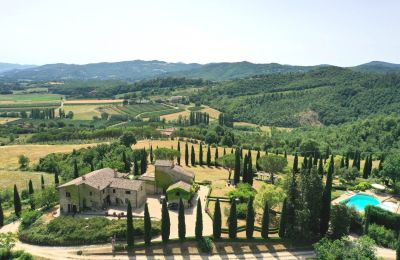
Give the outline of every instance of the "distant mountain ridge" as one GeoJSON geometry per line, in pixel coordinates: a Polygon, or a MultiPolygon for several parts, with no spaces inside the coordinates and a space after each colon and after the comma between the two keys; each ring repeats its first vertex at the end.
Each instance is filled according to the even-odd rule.
{"type": "MultiPolygon", "coordinates": [[[[135,81],[155,78],[160,77],[175,77],[198,78],[209,80],[218,81],[249,77],[256,75],[280,73],[299,72],[306,72],[321,67],[326,67],[331,65],[300,66],[294,65],[284,65],[276,63],[262,64],[257,64],[245,61],[239,62],[231,62],[209,63],[204,65],[195,63],[170,63],[156,60],[150,61],[135,60],[131,61],[94,63],[82,65],[57,63],[40,66],[9,64],[0,63],[0,79],[9,80],[27,80],[40,81],[63,80],[107,80],[114,79],[130,81],[135,81]]],[[[373,61],[368,63],[348,68],[356,71],[378,73],[385,73],[400,72],[400,64],[396,64],[378,61],[373,61]]]]}

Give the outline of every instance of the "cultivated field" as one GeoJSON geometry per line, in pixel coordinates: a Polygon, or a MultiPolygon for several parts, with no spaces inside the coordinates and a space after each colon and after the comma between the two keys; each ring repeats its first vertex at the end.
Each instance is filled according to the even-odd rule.
{"type": "Polygon", "coordinates": [[[3,124],[4,124],[20,119],[18,118],[0,118],[0,125],[3,124]]]}
{"type": "Polygon", "coordinates": [[[34,189],[39,189],[41,184],[40,179],[41,181],[41,175],[43,175],[45,181],[45,185],[48,184],[54,184],[54,175],[45,173],[38,172],[18,171],[14,171],[0,170],[0,186],[3,189],[9,189],[13,188],[14,184],[16,184],[19,190],[27,189],[27,185],[30,179],[33,183],[34,189]]]}
{"type": "Polygon", "coordinates": [[[5,170],[18,170],[19,166],[18,161],[19,156],[23,155],[27,156],[30,160],[30,166],[38,162],[39,158],[43,157],[48,154],[53,153],[63,153],[70,152],[74,149],[78,149],[86,147],[98,145],[96,144],[74,144],[46,145],[42,145],[30,144],[28,145],[23,145],[1,146],[0,149],[0,169],[5,170]]]}
{"type": "Polygon", "coordinates": [[[28,94],[20,94],[4,95],[0,95],[0,104],[26,103],[55,102],[56,102],[60,101],[63,96],[62,95],[45,93],[30,93],[28,94]]]}
{"type": "Polygon", "coordinates": [[[67,114],[71,110],[74,114],[73,120],[92,120],[94,115],[100,117],[101,113],[99,109],[102,105],[64,105],[64,112],[67,114]]]}
{"type": "Polygon", "coordinates": [[[64,101],[64,104],[67,105],[73,105],[78,104],[82,105],[95,104],[122,104],[123,100],[124,99],[104,99],[100,100],[92,99],[80,99],[78,100],[68,100],[64,101]]]}

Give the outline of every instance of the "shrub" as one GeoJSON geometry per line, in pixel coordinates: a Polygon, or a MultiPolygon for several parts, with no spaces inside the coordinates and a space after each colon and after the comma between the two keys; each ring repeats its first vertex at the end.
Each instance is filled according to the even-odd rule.
{"type": "MultiPolygon", "coordinates": [[[[34,259],[32,255],[29,253],[22,250],[16,250],[18,251],[13,251],[12,254],[12,259],[25,260],[32,260],[34,259]]],[[[1,257],[0,259],[2,259],[1,257]]]]}
{"type": "Polygon", "coordinates": [[[28,211],[23,211],[22,215],[21,216],[21,224],[20,228],[23,229],[27,228],[28,227],[34,223],[41,215],[42,214],[38,211],[30,210],[28,211]]]}
{"type": "Polygon", "coordinates": [[[256,193],[255,189],[250,185],[247,183],[239,183],[236,188],[228,193],[228,195],[231,200],[234,199],[238,198],[240,201],[240,202],[244,203],[248,202],[249,199],[255,197],[256,193]]]}
{"type": "MultiPolygon", "coordinates": [[[[117,239],[124,240],[126,239],[126,220],[111,220],[104,217],[95,217],[88,219],[77,217],[61,216],[45,224],[39,219],[27,228],[19,231],[19,239],[24,242],[35,244],[56,246],[55,245],[65,246],[68,245],[80,245],[102,243],[109,242],[110,238],[115,235],[117,239]]],[[[134,232],[135,236],[143,236],[144,232],[143,229],[144,223],[142,219],[135,219],[134,222],[135,231],[134,232]]],[[[151,232],[152,236],[160,234],[160,221],[152,221],[152,227],[151,232]]]]}
{"type": "Polygon", "coordinates": [[[211,238],[207,237],[203,237],[197,240],[198,244],[198,248],[199,247],[201,252],[210,254],[212,252],[213,246],[213,242],[211,238]]]}
{"type": "Polygon", "coordinates": [[[347,206],[345,205],[337,204],[339,205],[334,205],[332,206],[331,215],[331,227],[332,235],[331,233],[332,238],[337,239],[349,234],[350,220],[350,218],[347,206]]]}
{"type": "Polygon", "coordinates": [[[362,232],[362,225],[363,221],[362,217],[358,211],[353,207],[348,207],[348,211],[350,220],[350,232],[355,232],[353,233],[361,234],[362,232]]]}
{"type": "Polygon", "coordinates": [[[390,212],[379,207],[371,206],[367,206],[365,209],[365,218],[367,223],[374,223],[376,224],[385,226],[386,228],[398,231],[400,230],[400,215],[390,212]]]}
{"type": "Polygon", "coordinates": [[[375,241],[377,245],[393,249],[396,249],[397,245],[397,237],[395,232],[391,230],[387,229],[383,226],[374,224],[370,224],[368,229],[368,233],[367,235],[375,241]]]}
{"type": "Polygon", "coordinates": [[[0,248],[0,259],[3,260],[3,259],[6,260],[11,258],[11,251],[8,250],[4,248],[0,248]]]}
{"type": "Polygon", "coordinates": [[[237,209],[236,207],[237,213],[237,218],[240,219],[246,219],[247,215],[247,204],[245,203],[240,203],[238,204],[237,205],[237,209]]]}
{"type": "Polygon", "coordinates": [[[360,182],[360,183],[352,187],[351,189],[354,190],[364,191],[371,188],[371,184],[367,182],[360,182]]]}

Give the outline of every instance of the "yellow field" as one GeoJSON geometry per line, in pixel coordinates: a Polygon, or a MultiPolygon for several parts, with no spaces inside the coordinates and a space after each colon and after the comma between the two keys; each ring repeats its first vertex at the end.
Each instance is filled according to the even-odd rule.
{"type": "Polygon", "coordinates": [[[30,166],[38,162],[39,158],[43,157],[50,153],[63,153],[70,152],[74,149],[78,149],[91,146],[98,145],[96,144],[77,144],[55,145],[37,145],[31,144],[29,145],[0,146],[0,169],[5,170],[16,170],[19,168],[18,159],[20,155],[26,155],[30,160],[30,166]]]}
{"type": "Polygon", "coordinates": [[[20,119],[18,118],[0,118],[0,124],[3,124],[14,121],[20,119]]]}
{"type": "Polygon", "coordinates": [[[177,120],[178,119],[180,115],[184,118],[185,116],[188,119],[190,115],[190,111],[188,110],[184,110],[186,111],[183,111],[171,114],[161,116],[161,117],[159,118],[164,119],[167,121],[177,120]]]}
{"type": "Polygon", "coordinates": [[[92,120],[94,115],[100,117],[101,113],[98,109],[101,106],[99,105],[74,105],[72,106],[64,106],[64,110],[66,114],[70,111],[71,111],[75,114],[74,115],[73,119],[78,120],[92,120]]]}
{"type": "MultiPolygon", "coordinates": [[[[234,126],[247,126],[255,128],[259,127],[262,131],[269,134],[271,131],[272,127],[268,126],[260,126],[256,124],[245,122],[234,122],[234,126]]],[[[291,128],[277,127],[273,127],[277,129],[277,130],[284,131],[290,131],[293,129],[291,128]]]]}
{"type": "Polygon", "coordinates": [[[204,106],[206,107],[202,109],[201,112],[205,112],[209,114],[211,120],[212,119],[218,119],[219,115],[221,112],[213,108],[206,106],[204,106]]]}
{"type": "Polygon", "coordinates": [[[105,100],[87,99],[82,99],[78,100],[68,100],[64,102],[65,105],[72,104],[83,104],[81,105],[90,104],[103,104],[118,103],[122,103],[123,101],[123,99],[111,99],[105,100]]]}
{"type": "MultiPolygon", "coordinates": [[[[171,114],[161,116],[161,119],[165,119],[167,121],[177,120],[181,114],[182,118],[183,117],[189,118],[191,110],[186,109],[191,106],[187,106],[185,111],[183,111],[171,114]]],[[[209,114],[210,118],[210,120],[216,120],[221,112],[215,109],[211,108],[207,106],[202,106],[205,107],[198,111],[201,112],[206,112],[209,114]]]]}
{"type": "Polygon", "coordinates": [[[34,189],[40,189],[40,183],[41,175],[43,175],[45,181],[45,185],[51,184],[52,186],[54,183],[54,175],[45,173],[37,172],[14,171],[0,170],[0,186],[2,189],[13,188],[15,183],[20,192],[23,189],[27,189],[28,180],[32,180],[34,189]]]}

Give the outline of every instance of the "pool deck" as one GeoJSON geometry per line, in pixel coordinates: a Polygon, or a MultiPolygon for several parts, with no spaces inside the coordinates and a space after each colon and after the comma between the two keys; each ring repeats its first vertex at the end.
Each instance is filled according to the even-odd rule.
{"type": "Polygon", "coordinates": [[[397,204],[396,209],[394,212],[400,214],[400,201],[397,199],[392,196],[394,195],[384,193],[377,191],[371,190],[367,190],[363,192],[361,192],[347,191],[337,198],[336,199],[332,201],[332,205],[336,205],[340,203],[340,202],[349,198],[354,195],[359,194],[364,194],[373,196],[377,199],[382,203],[383,202],[389,201],[397,204]]]}

